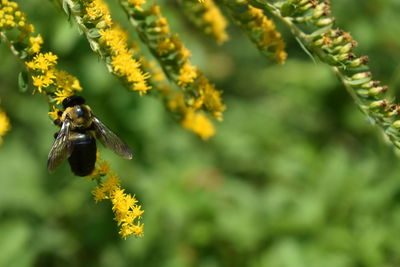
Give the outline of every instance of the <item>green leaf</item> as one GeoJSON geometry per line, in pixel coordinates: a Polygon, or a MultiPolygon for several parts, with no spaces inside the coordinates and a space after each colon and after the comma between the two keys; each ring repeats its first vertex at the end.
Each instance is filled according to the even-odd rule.
{"type": "Polygon", "coordinates": [[[28,75],[26,71],[22,71],[24,72],[20,72],[18,76],[18,84],[20,92],[21,92],[25,93],[28,89],[29,81],[28,75]]]}
{"type": "Polygon", "coordinates": [[[69,20],[71,14],[71,10],[66,0],[64,0],[62,3],[62,7],[65,13],[67,14],[69,20]]]}
{"type": "Polygon", "coordinates": [[[310,34],[310,36],[315,37],[321,35],[325,33],[332,28],[333,24],[330,24],[317,30],[310,34]]]}

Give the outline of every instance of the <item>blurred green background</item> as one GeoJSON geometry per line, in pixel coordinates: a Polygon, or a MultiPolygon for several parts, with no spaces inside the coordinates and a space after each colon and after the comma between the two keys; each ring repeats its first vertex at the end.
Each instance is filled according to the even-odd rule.
{"type": "MultiPolygon", "coordinates": [[[[56,129],[48,118],[46,100],[41,96],[18,92],[17,75],[22,68],[4,45],[0,44],[0,92],[1,106],[9,115],[12,127],[0,149],[0,266],[162,266],[171,267],[192,266],[211,267],[218,266],[285,267],[400,266],[400,160],[377,128],[369,124],[331,71],[325,65],[313,63],[286,30],[280,26],[288,46],[289,58],[284,66],[273,65],[264,59],[235,25],[230,25],[231,40],[220,47],[194,30],[172,2],[161,2],[165,14],[192,52],[193,60],[224,93],[224,100],[228,107],[224,122],[218,123],[216,137],[206,143],[181,128],[169,115],[157,98],[128,93],[106,69],[77,30],[50,1],[31,0],[19,3],[45,39],[46,48],[60,55],[59,67],[78,77],[84,89],[82,94],[97,116],[122,137],[134,150],[135,156],[132,162],[122,159],[100,146],[102,153],[122,179],[123,187],[138,198],[144,210],[145,237],[120,239],[109,202],[95,203],[91,195],[95,184],[85,178],[72,176],[67,162],[53,174],[47,174],[46,162],[56,129]]],[[[339,26],[351,32],[360,45],[356,53],[370,55],[370,64],[376,78],[391,86],[392,91],[400,86],[400,2],[396,0],[335,0],[332,7],[339,26]]],[[[125,16],[114,2],[109,1],[115,19],[126,26],[125,16]]]]}

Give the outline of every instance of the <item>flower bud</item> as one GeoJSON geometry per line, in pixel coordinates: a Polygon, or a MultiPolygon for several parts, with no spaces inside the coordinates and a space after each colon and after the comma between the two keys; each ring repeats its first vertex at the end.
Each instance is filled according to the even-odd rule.
{"type": "Polygon", "coordinates": [[[369,106],[369,109],[373,110],[380,109],[387,106],[388,104],[387,100],[385,99],[381,100],[380,100],[372,102],[369,106]]]}
{"type": "Polygon", "coordinates": [[[371,81],[367,82],[361,85],[361,88],[366,89],[370,89],[370,88],[378,86],[380,83],[380,81],[371,81]]]}
{"type": "Polygon", "coordinates": [[[379,87],[375,87],[369,90],[369,94],[372,96],[376,96],[376,95],[384,93],[388,90],[388,86],[377,86],[379,87]]]}
{"type": "Polygon", "coordinates": [[[316,26],[321,27],[323,27],[329,25],[333,23],[335,19],[333,17],[329,17],[327,18],[323,18],[319,20],[316,22],[316,26]]]}
{"type": "Polygon", "coordinates": [[[370,72],[363,72],[355,74],[350,78],[353,80],[358,80],[371,77],[372,73],[370,72]]]}
{"type": "Polygon", "coordinates": [[[352,61],[349,65],[349,67],[354,67],[352,68],[358,67],[362,65],[367,65],[369,60],[368,56],[364,56],[360,57],[352,61]]]}

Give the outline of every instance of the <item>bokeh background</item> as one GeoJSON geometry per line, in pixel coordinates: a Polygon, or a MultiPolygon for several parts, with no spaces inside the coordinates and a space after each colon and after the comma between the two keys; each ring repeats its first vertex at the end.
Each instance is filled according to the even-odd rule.
{"type": "MultiPolygon", "coordinates": [[[[277,66],[265,60],[234,24],[229,27],[230,41],[219,48],[212,40],[196,32],[173,2],[161,1],[164,13],[193,54],[193,60],[223,91],[227,108],[224,122],[218,123],[216,137],[205,142],[183,129],[168,114],[159,99],[128,92],[106,69],[73,24],[50,1],[32,0],[19,3],[46,42],[46,48],[60,55],[59,66],[79,78],[84,89],[83,95],[96,114],[131,146],[136,155],[132,161],[122,159],[100,146],[100,150],[121,178],[124,188],[138,198],[144,210],[145,237],[120,239],[109,202],[95,203],[91,195],[94,183],[84,178],[72,176],[67,163],[50,175],[46,168],[47,155],[57,130],[47,116],[48,108],[43,96],[18,92],[17,75],[22,68],[4,44],[0,44],[0,90],[1,106],[10,116],[12,127],[0,149],[0,266],[163,266],[170,267],[193,266],[340,267],[344,266],[389,267],[400,266],[400,159],[378,129],[370,124],[357,108],[341,84],[327,66],[312,61],[302,50],[285,28],[280,26],[288,46],[289,58],[284,66],[277,66]]],[[[334,0],[331,4],[339,26],[351,32],[360,45],[356,53],[369,55],[374,76],[390,86],[394,98],[400,84],[400,2],[396,0],[334,0]]],[[[110,1],[114,19],[127,26],[125,17],[114,1],[110,1]]]]}

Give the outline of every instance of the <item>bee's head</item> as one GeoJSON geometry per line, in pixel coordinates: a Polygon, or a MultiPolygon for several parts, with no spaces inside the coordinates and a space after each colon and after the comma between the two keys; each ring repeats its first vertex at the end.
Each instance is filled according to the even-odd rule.
{"type": "Polygon", "coordinates": [[[65,109],[69,107],[72,107],[78,105],[83,105],[85,103],[85,99],[83,97],[74,95],[69,97],[68,97],[63,100],[62,104],[64,108],[65,109]]]}

